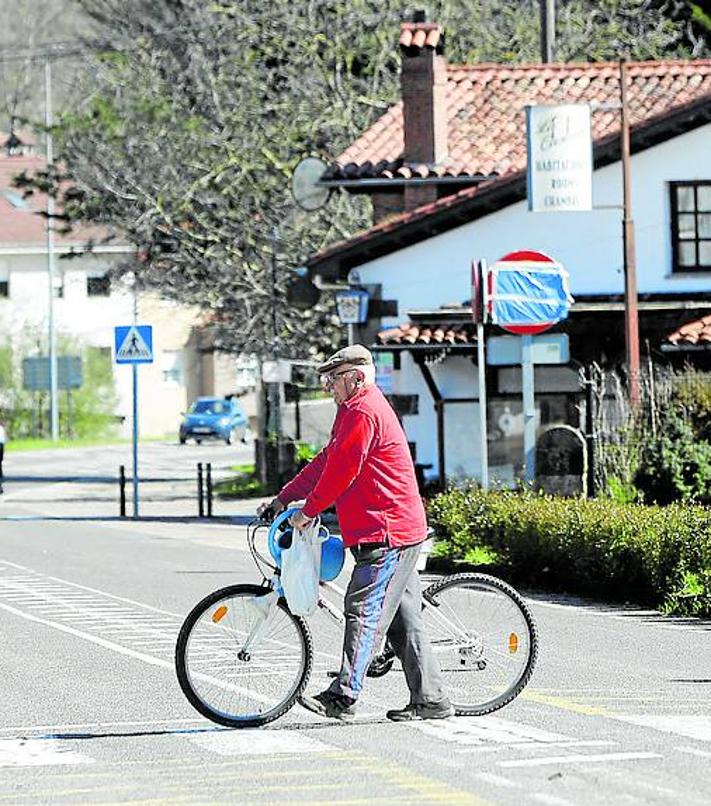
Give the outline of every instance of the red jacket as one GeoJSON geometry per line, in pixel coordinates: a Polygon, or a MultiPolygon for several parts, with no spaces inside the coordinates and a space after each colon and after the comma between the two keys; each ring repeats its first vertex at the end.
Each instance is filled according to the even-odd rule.
{"type": "Polygon", "coordinates": [[[303,512],[309,517],[314,517],[335,503],[344,542],[347,547],[362,543],[387,541],[393,546],[404,546],[419,543],[427,537],[425,510],[418,491],[414,468],[405,435],[390,404],[376,386],[369,384],[339,406],[328,444],[295,478],[284,486],[277,497],[285,505],[305,497],[303,512]]]}

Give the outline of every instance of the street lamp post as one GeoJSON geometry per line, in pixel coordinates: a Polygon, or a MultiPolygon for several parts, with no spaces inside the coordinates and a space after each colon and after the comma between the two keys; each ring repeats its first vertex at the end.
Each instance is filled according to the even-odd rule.
{"type": "MultiPolygon", "coordinates": [[[[48,337],[51,439],[57,441],[59,436],[57,351],[55,322],[54,317],[55,273],[54,235],[53,230],[54,202],[51,193],[47,191],[46,208],[46,239],[49,299],[48,304],[48,337]]],[[[53,146],[51,128],[53,121],[51,95],[51,63],[48,55],[45,61],[45,108],[46,152],[47,170],[50,171],[53,163],[53,146]]]]}

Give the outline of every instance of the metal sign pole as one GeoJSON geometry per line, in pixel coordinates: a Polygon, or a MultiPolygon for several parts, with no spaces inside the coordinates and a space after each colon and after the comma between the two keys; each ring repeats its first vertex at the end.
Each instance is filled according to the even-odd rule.
{"type": "Polygon", "coordinates": [[[527,483],[532,483],[535,476],[535,408],[534,385],[534,369],[532,351],[533,335],[521,335],[522,369],[523,418],[524,424],[524,456],[525,460],[524,479],[527,483]]]}
{"type": "Polygon", "coordinates": [[[138,475],[138,391],[137,387],[138,381],[137,371],[138,363],[132,363],[133,379],[133,518],[139,518],[139,498],[138,475]]]}
{"type": "Polygon", "coordinates": [[[484,491],[489,490],[488,459],[487,420],[487,401],[484,342],[484,327],[482,322],[476,324],[477,336],[478,387],[479,405],[479,416],[481,467],[481,485],[484,491]]]}
{"type": "Polygon", "coordinates": [[[488,441],[486,371],[484,321],[488,307],[486,269],[486,260],[481,260],[471,267],[475,273],[472,284],[472,310],[476,324],[479,413],[481,485],[483,490],[489,490],[488,455],[488,441]]]}

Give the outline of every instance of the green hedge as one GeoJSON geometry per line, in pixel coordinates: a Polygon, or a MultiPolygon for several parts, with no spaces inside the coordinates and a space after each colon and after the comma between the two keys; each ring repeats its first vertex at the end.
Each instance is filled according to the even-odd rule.
{"type": "Polygon", "coordinates": [[[501,491],[485,492],[475,486],[447,491],[428,503],[429,520],[437,536],[435,556],[475,563],[487,562],[500,564],[519,582],[575,593],[642,603],[673,613],[711,616],[711,508],[678,503],[666,507],[620,504],[605,500],[566,499],[528,492],[501,491]]]}

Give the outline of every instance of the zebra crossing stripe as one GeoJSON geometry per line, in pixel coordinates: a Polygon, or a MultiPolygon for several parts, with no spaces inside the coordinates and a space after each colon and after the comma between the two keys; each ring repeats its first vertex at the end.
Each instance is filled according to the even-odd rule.
{"type": "Polygon", "coordinates": [[[688,715],[678,714],[670,715],[643,714],[639,715],[615,715],[615,718],[631,724],[681,736],[704,742],[711,742],[711,716],[703,715],[688,715]]]}
{"type": "Polygon", "coordinates": [[[189,741],[212,754],[223,756],[255,756],[281,754],[297,756],[304,753],[317,753],[332,752],[334,748],[316,739],[293,730],[249,728],[238,731],[222,731],[185,735],[189,741]]]}
{"type": "Polygon", "coordinates": [[[82,753],[66,749],[56,740],[20,738],[22,739],[0,739],[0,767],[54,766],[59,765],[70,765],[94,763],[94,759],[82,753]]]}
{"type": "Polygon", "coordinates": [[[505,768],[526,767],[583,763],[597,763],[613,761],[643,760],[650,759],[662,759],[662,755],[651,752],[620,752],[616,753],[586,754],[578,754],[510,760],[498,762],[498,766],[505,768]]]}

